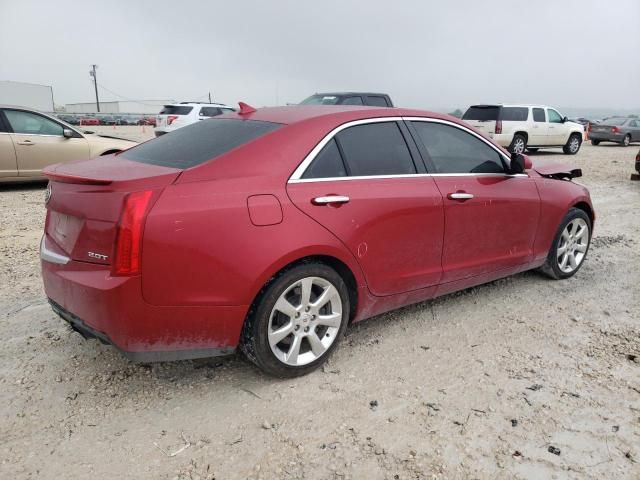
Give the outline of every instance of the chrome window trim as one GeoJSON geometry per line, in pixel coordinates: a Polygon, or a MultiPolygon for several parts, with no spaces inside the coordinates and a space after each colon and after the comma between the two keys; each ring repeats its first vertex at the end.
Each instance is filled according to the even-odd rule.
{"type": "Polygon", "coordinates": [[[438,123],[445,124],[464,131],[474,136],[496,151],[501,158],[509,165],[511,161],[503,152],[481,135],[466,127],[446,120],[426,117],[415,117],[411,116],[407,117],[394,116],[392,117],[377,117],[352,121],[340,125],[329,132],[320,141],[302,161],[289,178],[287,183],[301,183],[374,179],[406,178],[419,177],[442,177],[446,176],[463,177],[477,176],[490,177],[528,177],[527,174],[487,173],[425,173],[386,175],[356,176],[334,177],[303,179],[302,176],[311,163],[328,142],[330,142],[340,131],[353,126],[375,123],[406,121],[419,121],[429,123],[438,123]]]}
{"type": "Polygon", "coordinates": [[[50,250],[46,246],[46,236],[43,235],[40,246],[40,258],[44,261],[51,263],[63,265],[67,264],[71,259],[66,256],[58,254],[50,250]]]}
{"type": "MultiPolygon", "coordinates": [[[[59,125],[64,129],[69,129],[73,131],[79,135],[83,138],[85,138],[83,132],[78,130],[73,126],[55,117],[42,112],[26,109],[18,107],[2,107],[0,110],[10,110],[19,111],[41,116],[46,118],[51,121],[59,125]]],[[[11,132],[0,132],[0,134],[19,135],[39,136],[46,137],[60,137],[67,138],[63,135],[41,134],[20,133],[11,132]]],[[[12,128],[9,123],[8,127],[12,128]]]]}

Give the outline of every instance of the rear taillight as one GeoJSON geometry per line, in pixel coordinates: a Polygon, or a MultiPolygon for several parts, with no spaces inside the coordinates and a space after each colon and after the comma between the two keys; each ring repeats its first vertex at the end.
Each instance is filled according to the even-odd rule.
{"type": "Polygon", "coordinates": [[[178,116],[174,115],[169,115],[167,118],[167,124],[170,125],[177,119],[178,119],[178,116]]]}
{"type": "Polygon", "coordinates": [[[150,201],[152,195],[152,191],[143,191],[129,194],[125,199],[124,206],[117,229],[117,235],[115,255],[113,270],[115,275],[134,275],[140,273],[140,266],[143,228],[145,217],[150,201]]]}
{"type": "Polygon", "coordinates": [[[620,129],[619,128],[614,126],[614,127],[611,128],[611,133],[614,133],[615,134],[620,132],[620,129]]]}
{"type": "Polygon", "coordinates": [[[495,129],[495,133],[497,134],[501,134],[502,132],[502,122],[501,120],[497,120],[496,122],[495,129]]]}

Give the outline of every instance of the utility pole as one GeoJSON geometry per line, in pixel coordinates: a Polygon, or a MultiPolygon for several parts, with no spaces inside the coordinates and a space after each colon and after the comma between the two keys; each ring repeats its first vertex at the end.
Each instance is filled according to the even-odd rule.
{"type": "Polygon", "coordinates": [[[211,98],[211,92],[208,93],[209,103],[212,103],[211,98]]]}
{"type": "Polygon", "coordinates": [[[97,65],[93,64],[92,66],[92,70],[89,71],[90,76],[93,77],[96,101],[97,112],[99,113],[100,111],[100,105],[98,95],[97,81],[96,70],[97,65]]]}

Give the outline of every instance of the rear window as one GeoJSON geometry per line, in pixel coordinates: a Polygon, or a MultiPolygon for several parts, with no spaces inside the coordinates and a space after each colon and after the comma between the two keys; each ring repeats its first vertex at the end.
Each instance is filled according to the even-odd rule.
{"type": "Polygon", "coordinates": [[[186,115],[190,113],[194,107],[188,106],[165,105],[159,114],[174,115],[186,115]]]}
{"type": "Polygon", "coordinates": [[[497,120],[500,108],[497,106],[471,106],[465,113],[461,119],[465,120],[486,121],[497,120]]]}
{"type": "Polygon", "coordinates": [[[260,121],[212,118],[206,121],[196,123],[161,136],[153,140],[127,150],[120,155],[126,159],[148,164],[181,169],[185,169],[198,165],[215,158],[235,148],[245,144],[281,127],[281,124],[260,121]]]}
{"type": "Polygon", "coordinates": [[[626,118],[611,118],[603,121],[602,123],[608,125],[621,126],[625,124],[628,119],[626,118]]]}
{"type": "Polygon", "coordinates": [[[526,107],[503,107],[500,117],[501,121],[527,121],[528,117],[528,113],[529,109],[526,107]]]}

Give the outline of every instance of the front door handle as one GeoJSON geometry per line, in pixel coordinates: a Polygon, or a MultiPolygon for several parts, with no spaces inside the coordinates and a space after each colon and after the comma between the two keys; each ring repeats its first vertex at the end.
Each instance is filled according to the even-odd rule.
{"type": "Polygon", "coordinates": [[[311,202],[316,205],[339,204],[347,203],[351,199],[347,196],[337,195],[330,195],[326,196],[315,197],[311,202]]]}
{"type": "Polygon", "coordinates": [[[469,193],[461,192],[457,192],[448,194],[449,199],[465,201],[466,200],[473,199],[474,195],[469,193]]]}
{"type": "Polygon", "coordinates": [[[19,145],[31,146],[29,145],[35,145],[35,143],[29,140],[26,140],[17,142],[19,145]]]}

